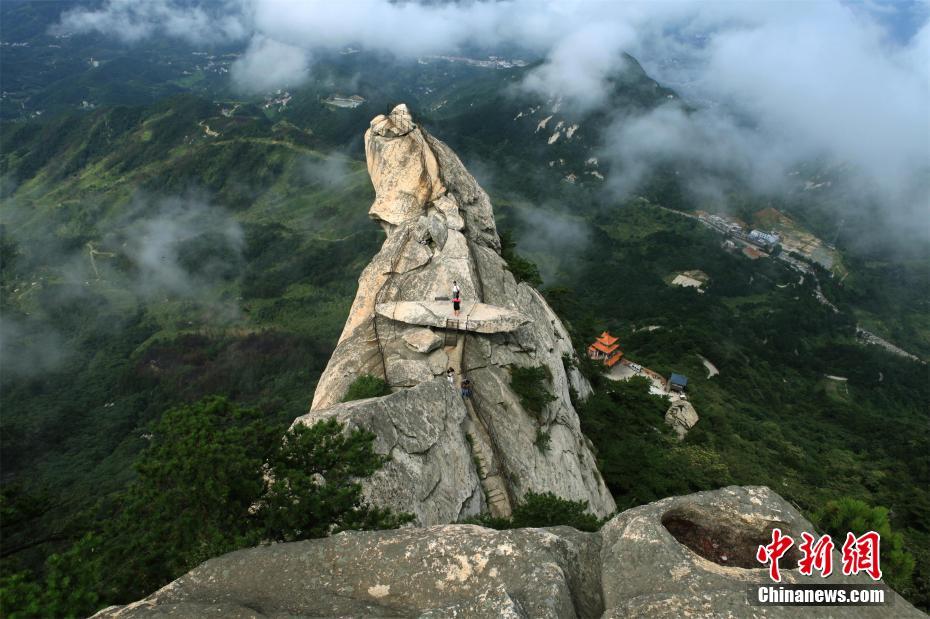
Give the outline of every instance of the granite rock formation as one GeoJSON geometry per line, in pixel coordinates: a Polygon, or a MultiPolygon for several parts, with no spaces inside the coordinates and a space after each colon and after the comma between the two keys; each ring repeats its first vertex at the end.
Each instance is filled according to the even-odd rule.
{"type": "Polygon", "coordinates": [[[406,105],[399,105],[388,115],[375,117],[365,135],[367,165],[376,196],[369,213],[387,233],[383,246],[360,276],[358,290],[341,337],[315,392],[310,412],[294,422],[309,424],[334,416],[351,427],[362,426],[378,434],[376,450],[392,457],[383,470],[365,483],[365,494],[373,503],[415,513],[419,526],[453,522],[484,511],[504,517],[527,492],[551,492],[566,499],[587,501],[593,514],[606,517],[616,508],[598,470],[588,441],[582,434],[571,396],[586,398],[591,388],[574,366],[576,356],[564,326],[537,290],[515,280],[502,257],[490,199],[450,149],[415,123],[406,105]],[[520,367],[544,367],[548,379],[545,389],[555,398],[538,413],[527,411],[511,387],[511,370],[520,367]],[[339,404],[352,381],[365,373],[385,379],[395,394],[352,404],[339,404]],[[454,316],[450,299],[455,281],[460,288],[463,301],[460,316],[454,316]],[[473,386],[471,398],[460,398],[458,383],[466,374],[473,386]],[[448,367],[455,369],[455,386],[444,382],[448,367]],[[548,448],[540,448],[539,436],[548,436],[548,448]]]}
{"type": "MultiPolygon", "coordinates": [[[[387,464],[363,484],[368,501],[412,513],[421,528],[344,532],[325,539],[260,546],[211,559],[141,601],[102,610],[95,617],[133,619],[153,617],[457,617],[492,618],[651,617],[923,617],[900,597],[890,607],[789,607],[749,605],[751,586],[770,583],[767,569],[754,560],[758,546],[769,543],[774,527],[793,537],[814,528],[790,504],[765,487],[734,487],[666,499],[617,514],[595,534],[562,527],[497,531],[473,525],[449,524],[485,511],[503,517],[527,491],[551,492],[567,498],[587,500],[594,514],[607,515],[615,510],[581,430],[570,393],[585,397],[591,388],[574,367],[574,353],[563,325],[536,290],[514,280],[501,256],[489,200],[450,150],[417,126],[404,106],[375,119],[365,138],[369,167],[377,196],[371,212],[387,232],[384,246],[360,277],[358,293],[344,331],[317,390],[310,412],[293,422],[309,424],[335,417],[350,430],[359,426],[375,433],[375,451],[391,456],[387,464]],[[546,367],[547,389],[554,398],[539,415],[526,411],[509,383],[512,367],[546,367]],[[482,304],[483,331],[436,314],[437,297],[447,297],[455,279],[468,303],[463,312],[482,304]],[[339,403],[352,380],[363,373],[383,377],[395,390],[389,396],[339,403]],[[443,376],[449,366],[473,379],[474,396],[465,399],[443,376]],[[550,435],[548,451],[535,445],[540,431],[550,435]]],[[[790,552],[781,564],[784,583],[873,584],[867,576],[802,577],[790,552]]],[[[686,408],[672,421],[693,424],[686,408]]]]}
{"type": "Polygon", "coordinates": [[[699,420],[699,416],[691,403],[684,399],[678,399],[671,404],[664,417],[665,423],[671,427],[677,434],[679,441],[683,440],[687,434],[689,430],[695,426],[699,420]]]}
{"type": "MultiPolygon", "coordinates": [[[[346,532],[325,539],[257,547],[212,559],[147,598],[127,606],[104,609],[96,617],[132,619],[167,616],[185,617],[413,617],[536,618],[609,617],[676,618],[683,617],[841,617],[864,618],[925,616],[899,597],[891,607],[802,607],[752,606],[747,602],[751,585],[771,583],[767,570],[751,560],[759,544],[769,543],[772,526],[794,536],[814,528],[790,505],[766,487],[731,487],[714,491],[667,499],[629,510],[613,518],[597,533],[582,533],[567,527],[497,531],[471,525],[449,525],[376,532],[346,532]]],[[[803,577],[783,559],[782,572],[785,583],[871,584],[868,576],[803,577]]]]}

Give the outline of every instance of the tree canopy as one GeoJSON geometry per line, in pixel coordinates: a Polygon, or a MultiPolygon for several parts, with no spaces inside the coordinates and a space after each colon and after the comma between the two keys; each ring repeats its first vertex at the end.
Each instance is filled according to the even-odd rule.
{"type": "MultiPolygon", "coordinates": [[[[64,550],[47,558],[42,576],[23,571],[5,572],[0,585],[0,602],[7,617],[60,617],[89,615],[104,604],[124,603],[143,597],[212,556],[269,541],[289,541],[326,536],[338,530],[392,528],[410,520],[410,516],[368,506],[363,500],[359,480],[374,473],[386,462],[372,447],[374,434],[358,429],[348,432],[334,419],[309,426],[297,425],[281,437],[280,426],[266,423],[258,409],[240,407],[224,397],[210,396],[194,404],[168,410],[146,437],[149,443],[136,465],[137,479],[106,505],[99,505],[95,529],[64,550]]],[[[3,503],[4,514],[32,508],[36,501],[27,495],[3,503]]]]}

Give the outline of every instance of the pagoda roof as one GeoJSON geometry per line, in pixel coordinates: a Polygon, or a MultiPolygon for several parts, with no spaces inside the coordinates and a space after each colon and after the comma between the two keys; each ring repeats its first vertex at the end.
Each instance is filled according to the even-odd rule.
{"type": "Polygon", "coordinates": [[[606,367],[613,367],[616,363],[620,361],[624,354],[622,351],[617,351],[605,361],[606,367]]]}
{"type": "Polygon", "coordinates": [[[618,338],[611,335],[608,331],[604,331],[597,339],[596,341],[601,343],[606,346],[610,346],[617,342],[618,338]]]}
{"type": "Polygon", "coordinates": [[[610,345],[606,345],[599,340],[596,340],[588,349],[594,349],[604,353],[608,354],[612,353],[619,348],[619,343],[614,343],[610,345]]]}

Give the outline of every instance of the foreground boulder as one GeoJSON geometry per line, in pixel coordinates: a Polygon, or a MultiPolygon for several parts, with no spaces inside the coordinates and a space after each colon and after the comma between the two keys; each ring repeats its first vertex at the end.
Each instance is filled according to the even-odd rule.
{"type": "Polygon", "coordinates": [[[394,457],[381,473],[365,483],[366,496],[374,503],[414,513],[417,525],[445,524],[482,510],[503,517],[529,492],[551,492],[566,499],[586,501],[594,514],[607,517],[616,507],[598,471],[588,440],[583,436],[572,399],[589,396],[591,388],[575,366],[577,358],[565,327],[536,289],[516,281],[500,253],[500,243],[489,198],[450,149],[419,126],[403,104],[389,114],[376,116],[365,135],[367,165],[376,196],[369,214],[387,233],[383,246],[361,274],[358,289],[341,337],[317,385],[310,412],[300,424],[336,416],[350,427],[364,427],[378,435],[377,449],[394,457]],[[408,393],[387,403],[374,399],[347,407],[340,403],[354,380],[365,374],[383,378],[394,391],[408,393]],[[513,370],[526,367],[541,368],[547,380],[538,386],[552,397],[537,410],[527,410],[522,397],[511,388],[513,370]],[[472,395],[455,406],[447,400],[458,395],[463,375],[470,378],[472,395]],[[443,379],[451,366],[456,376],[447,393],[425,385],[443,379]],[[461,312],[455,317],[450,300],[455,281],[462,295],[461,312]],[[377,422],[386,405],[390,407],[393,426],[377,422]],[[426,452],[410,451],[403,443],[431,446],[426,452]],[[410,434],[394,448],[398,426],[410,434]],[[444,424],[441,434],[433,436],[435,424],[444,424]],[[402,488],[404,478],[416,487],[402,488]],[[476,494],[473,479],[481,480],[476,494]]]}
{"type": "MultiPolygon", "coordinates": [[[[525,617],[529,618],[610,617],[920,617],[925,616],[898,597],[891,607],[752,607],[746,599],[749,585],[768,582],[767,571],[750,560],[759,544],[768,543],[773,525],[794,535],[814,529],[792,506],[765,487],[728,487],[720,490],[667,499],[626,511],[608,522],[599,533],[582,533],[567,527],[497,531],[469,525],[450,525],[376,532],[346,532],[326,539],[258,547],[212,559],[147,598],[127,606],[104,609],[96,617],[120,618],[177,617],[525,617]]],[[[785,582],[836,583],[870,583],[868,577],[803,578],[783,564],[785,582]]]]}

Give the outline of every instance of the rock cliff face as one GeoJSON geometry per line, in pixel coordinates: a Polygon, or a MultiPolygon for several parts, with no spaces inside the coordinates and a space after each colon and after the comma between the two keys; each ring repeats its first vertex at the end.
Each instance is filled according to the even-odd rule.
{"type": "MultiPolygon", "coordinates": [[[[376,532],[349,532],[318,540],[266,546],[235,552],[209,561],[145,599],[125,607],[104,609],[98,618],[195,617],[453,617],[498,618],[644,617],[648,618],[711,617],[921,617],[925,616],[898,597],[891,607],[768,607],[748,605],[748,590],[753,584],[770,584],[766,570],[753,563],[757,545],[770,542],[772,526],[796,537],[813,528],[795,509],[765,487],[729,487],[717,491],[670,498],[622,512],[596,533],[582,533],[567,527],[497,531],[469,525],[450,525],[376,532]]],[[[783,560],[782,573],[785,583],[871,584],[867,576],[802,577],[783,560]]]]}
{"type": "Polygon", "coordinates": [[[310,412],[294,422],[309,424],[334,416],[351,427],[362,426],[378,434],[376,449],[392,458],[385,468],[365,484],[365,493],[372,502],[415,514],[419,526],[452,522],[485,511],[504,516],[528,491],[551,492],[568,499],[588,501],[593,513],[605,517],[615,509],[579,424],[569,393],[587,397],[591,388],[573,365],[575,355],[565,328],[538,292],[514,279],[501,255],[490,199],[449,148],[416,124],[405,105],[399,105],[387,116],[376,116],[365,135],[367,165],[377,195],[369,214],[384,227],[387,237],[382,248],[360,275],[358,291],[341,337],[317,388],[310,412]],[[510,386],[512,368],[541,366],[550,378],[544,388],[555,398],[539,413],[528,412],[510,386]],[[391,396],[347,404],[339,404],[352,381],[365,373],[384,378],[396,392],[391,396]],[[465,399],[443,378],[449,366],[456,371],[456,385],[466,374],[472,383],[473,396],[465,399]],[[450,298],[454,281],[460,286],[463,301],[460,316],[454,316],[450,298]],[[548,449],[539,439],[548,435],[548,449]]]}

